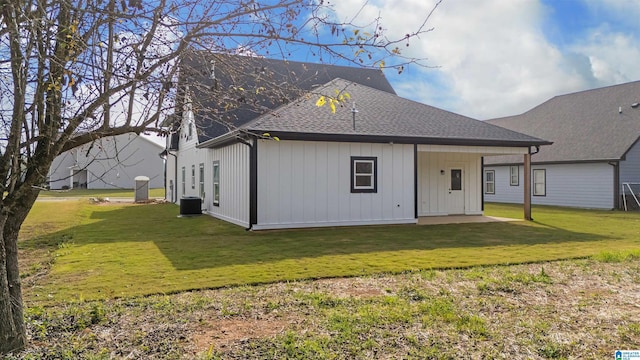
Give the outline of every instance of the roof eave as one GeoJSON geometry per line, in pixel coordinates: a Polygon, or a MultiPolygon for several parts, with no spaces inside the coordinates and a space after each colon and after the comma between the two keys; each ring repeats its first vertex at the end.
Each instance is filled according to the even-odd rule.
{"type": "Polygon", "coordinates": [[[241,135],[242,133],[246,134],[246,132],[237,130],[232,131],[212,139],[199,143],[195,148],[219,148],[230,145],[240,142],[245,142],[241,135]]]}
{"type": "MultiPolygon", "coordinates": [[[[553,142],[538,139],[526,140],[473,139],[471,138],[452,138],[409,136],[384,135],[352,134],[312,133],[280,131],[268,131],[273,137],[277,137],[283,140],[314,141],[343,142],[395,143],[410,144],[425,144],[463,146],[491,146],[522,147],[551,145],[553,142]]],[[[202,142],[195,147],[199,148],[218,148],[236,143],[240,141],[240,130],[235,130],[218,137],[202,142]]],[[[241,133],[252,134],[258,137],[266,131],[262,130],[249,130],[241,133]]]]}
{"type": "MultiPolygon", "coordinates": [[[[572,160],[559,160],[539,161],[535,161],[535,157],[532,157],[531,165],[552,165],[573,164],[606,163],[613,163],[621,161],[623,159],[594,159],[572,160]]],[[[504,161],[506,162],[492,162],[489,160],[485,160],[485,166],[500,166],[517,165],[521,165],[524,163],[522,161],[516,162],[504,161]]],[[[501,156],[500,154],[495,156],[501,156]]]]}
{"type": "MultiPolygon", "coordinates": [[[[410,136],[380,135],[356,134],[309,133],[299,132],[273,131],[268,131],[272,136],[276,136],[283,140],[331,141],[332,142],[348,142],[395,143],[418,144],[456,145],[479,146],[498,146],[521,147],[550,145],[553,143],[545,140],[533,139],[531,141],[519,140],[474,139],[464,138],[449,138],[410,136]]],[[[264,130],[251,130],[251,132],[257,135],[264,133],[264,130]]]]}

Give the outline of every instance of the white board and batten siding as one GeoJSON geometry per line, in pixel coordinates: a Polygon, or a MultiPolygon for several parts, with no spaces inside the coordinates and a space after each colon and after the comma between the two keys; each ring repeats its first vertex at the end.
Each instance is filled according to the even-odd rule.
{"type": "Polygon", "coordinates": [[[249,146],[241,143],[237,143],[232,145],[217,149],[201,149],[207,150],[208,156],[205,165],[205,207],[208,214],[226,221],[248,228],[250,220],[250,191],[249,187],[250,175],[250,158],[249,154],[250,150],[249,146]],[[218,207],[213,204],[213,162],[219,161],[219,184],[220,190],[218,207]]]}
{"type": "MultiPolygon", "coordinates": [[[[191,146],[187,146],[179,152],[177,177],[174,188],[177,192],[177,204],[182,197],[202,197],[202,209],[204,213],[244,227],[249,227],[249,146],[238,143],[218,149],[198,148],[191,146]],[[219,203],[217,207],[213,203],[213,164],[216,160],[219,165],[219,203]],[[204,165],[204,197],[200,193],[200,164],[204,165]],[[182,170],[183,166],[185,171],[185,192],[182,191],[182,170]],[[195,181],[192,177],[192,167],[195,171],[195,181]]],[[[174,174],[168,174],[172,180],[174,174]]]]}
{"type": "MultiPolygon", "coordinates": [[[[571,163],[569,164],[538,164],[532,165],[532,171],[536,169],[544,169],[546,174],[546,196],[531,196],[532,204],[563,206],[585,208],[610,209],[614,208],[614,167],[606,163],[571,163]]],[[[523,203],[523,181],[524,177],[523,166],[519,165],[519,181],[517,186],[510,186],[510,166],[486,166],[485,170],[495,170],[495,194],[484,194],[485,201],[489,202],[510,203],[523,203]]]]}
{"type": "Polygon", "coordinates": [[[462,168],[462,188],[464,192],[464,204],[463,215],[482,215],[481,182],[480,178],[481,170],[481,155],[472,153],[456,153],[422,152],[418,151],[418,216],[444,216],[449,215],[449,191],[450,183],[449,172],[451,168],[462,168]]]}
{"type": "Polygon", "coordinates": [[[188,129],[192,125],[193,115],[190,111],[185,111],[184,117],[182,121],[182,125],[180,129],[178,147],[180,149],[175,156],[171,155],[167,156],[167,167],[166,198],[169,200],[175,199],[178,204],[183,196],[199,196],[198,179],[199,164],[204,162],[206,158],[204,151],[196,148],[198,141],[197,136],[192,126],[190,137],[188,129]],[[191,173],[192,165],[195,165],[196,175],[196,184],[192,188],[191,179],[191,173]],[[183,167],[185,172],[184,187],[184,192],[182,184],[182,171],[183,167]]]}
{"type": "Polygon", "coordinates": [[[414,146],[405,144],[344,143],[338,142],[285,141],[260,140],[258,144],[258,186],[257,193],[258,219],[253,228],[257,230],[262,229],[329,226],[384,224],[415,223],[414,192],[414,146]],[[377,158],[377,193],[351,193],[351,156],[369,156],[377,158]]]}
{"type": "Polygon", "coordinates": [[[524,154],[528,151],[526,147],[453,146],[449,145],[418,145],[418,216],[441,216],[452,215],[450,203],[454,199],[450,197],[450,180],[449,173],[452,168],[462,169],[464,198],[464,206],[461,212],[466,215],[482,215],[482,209],[482,156],[509,154],[524,154]]]}

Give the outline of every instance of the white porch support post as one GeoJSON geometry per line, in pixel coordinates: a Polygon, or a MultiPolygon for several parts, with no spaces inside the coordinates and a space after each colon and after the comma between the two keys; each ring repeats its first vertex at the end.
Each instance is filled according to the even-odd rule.
{"type": "Polygon", "coordinates": [[[524,207],[524,220],[532,220],[531,213],[531,152],[529,148],[528,154],[524,154],[524,203],[523,201],[524,207]]]}

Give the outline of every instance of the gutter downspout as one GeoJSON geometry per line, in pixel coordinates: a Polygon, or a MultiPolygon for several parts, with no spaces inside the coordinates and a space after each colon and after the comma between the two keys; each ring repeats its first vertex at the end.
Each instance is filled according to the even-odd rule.
{"type": "Polygon", "coordinates": [[[484,183],[485,179],[484,162],[484,156],[482,156],[481,159],[481,170],[480,181],[481,197],[481,210],[484,216],[485,204],[485,187],[484,183]]]}
{"type": "Polygon", "coordinates": [[[250,205],[249,212],[250,210],[249,219],[249,226],[244,230],[248,231],[252,230],[252,226],[257,223],[257,138],[253,144],[246,140],[240,137],[237,137],[237,141],[249,147],[250,150],[249,155],[249,188],[249,207],[250,205]]]}
{"type": "Polygon", "coordinates": [[[527,152],[524,156],[524,164],[523,168],[524,172],[524,197],[523,201],[524,213],[524,219],[528,221],[532,221],[531,210],[531,149],[532,148],[528,147],[527,152]]]}

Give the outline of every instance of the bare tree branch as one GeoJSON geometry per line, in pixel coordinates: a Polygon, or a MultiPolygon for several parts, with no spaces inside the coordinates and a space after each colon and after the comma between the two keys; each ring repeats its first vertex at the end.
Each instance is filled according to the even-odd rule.
{"type": "MultiPolygon", "coordinates": [[[[355,26],[358,15],[349,22],[333,21],[331,6],[322,1],[291,0],[259,1],[215,0],[159,0],[151,2],[138,0],[5,0],[0,3],[0,354],[24,347],[25,341],[19,273],[17,267],[17,232],[32,206],[56,156],[77,147],[105,137],[129,133],[166,132],[162,125],[164,119],[178,113],[186,94],[174,86],[180,75],[180,62],[192,51],[207,51],[212,54],[244,53],[249,55],[288,58],[291,51],[303,49],[321,61],[331,61],[368,67],[399,67],[422,60],[403,57],[398,45],[427,33],[428,14],[419,28],[399,39],[387,39],[379,19],[367,19],[366,26],[355,26]]],[[[248,101],[239,87],[224,89],[195,88],[191,89],[215,96],[222,110],[217,114],[211,109],[209,120],[231,128],[234,124],[221,118],[225,108],[230,112],[241,103],[248,101]]],[[[266,73],[260,96],[274,102],[283,101],[290,85],[270,82],[266,73]]],[[[265,107],[255,100],[246,107],[256,113],[265,112],[265,107]]],[[[203,64],[202,73],[208,71],[209,64],[203,64]]],[[[240,78],[231,72],[225,76],[240,78]]]]}

